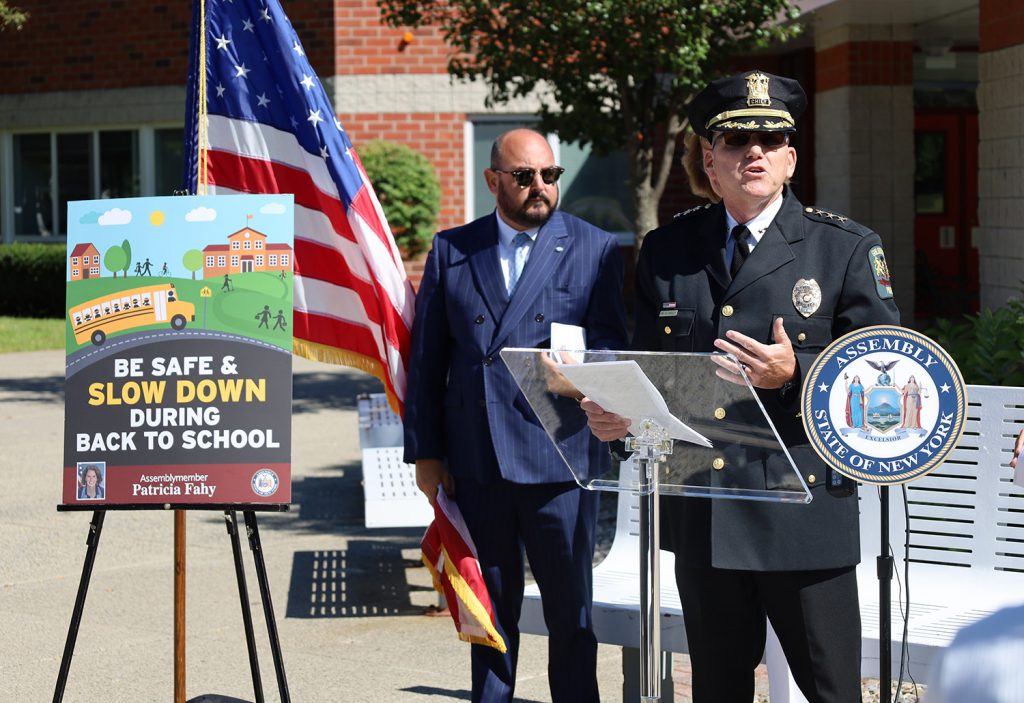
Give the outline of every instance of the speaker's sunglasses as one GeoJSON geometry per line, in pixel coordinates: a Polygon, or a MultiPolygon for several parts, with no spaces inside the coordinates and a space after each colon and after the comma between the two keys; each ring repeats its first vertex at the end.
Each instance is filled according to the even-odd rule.
{"type": "MultiPolygon", "coordinates": [[[[527,187],[532,184],[537,173],[537,170],[532,168],[525,168],[510,170],[504,170],[496,168],[491,168],[494,172],[510,174],[513,178],[518,186],[523,187],[527,187]]],[[[555,184],[566,169],[559,166],[551,166],[540,169],[539,172],[544,183],[548,185],[555,184]]]]}
{"type": "Polygon", "coordinates": [[[773,149],[778,148],[788,143],[789,139],[789,134],[785,132],[721,132],[716,134],[715,141],[724,143],[726,147],[735,148],[746,147],[753,138],[765,149],[773,149]]]}

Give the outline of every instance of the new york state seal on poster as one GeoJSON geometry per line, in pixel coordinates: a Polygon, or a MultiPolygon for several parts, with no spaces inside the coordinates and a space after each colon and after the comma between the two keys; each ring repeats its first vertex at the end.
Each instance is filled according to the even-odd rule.
{"type": "Polygon", "coordinates": [[[958,368],[948,354],[930,338],[907,328],[885,325],[860,329],[836,340],[821,353],[810,368],[802,392],[802,415],[805,431],[816,453],[839,473],[862,483],[885,485],[912,481],[938,467],[955,447],[965,426],[967,405],[966,388],[958,368]]]}

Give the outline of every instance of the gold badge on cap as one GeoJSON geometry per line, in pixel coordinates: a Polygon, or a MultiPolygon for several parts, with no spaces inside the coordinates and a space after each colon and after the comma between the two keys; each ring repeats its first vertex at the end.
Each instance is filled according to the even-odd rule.
{"type": "Polygon", "coordinates": [[[793,289],[792,294],[793,303],[796,309],[805,319],[817,311],[821,303],[821,291],[817,282],[813,279],[808,280],[804,279],[799,279],[793,289]]]}
{"type": "Polygon", "coordinates": [[[770,106],[771,102],[769,94],[769,77],[759,71],[746,76],[748,94],[746,102],[748,107],[759,106],[770,106]]]}

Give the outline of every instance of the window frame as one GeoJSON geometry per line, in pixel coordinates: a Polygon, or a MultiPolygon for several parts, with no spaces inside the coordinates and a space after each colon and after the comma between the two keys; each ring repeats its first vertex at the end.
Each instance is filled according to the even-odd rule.
{"type": "Polygon", "coordinates": [[[160,122],[145,125],[133,124],[108,124],[90,127],[57,127],[33,129],[0,130],[0,239],[2,243],[25,242],[38,242],[67,243],[67,234],[55,232],[48,236],[15,232],[15,215],[12,205],[15,200],[14,165],[14,139],[16,135],[49,134],[50,148],[51,191],[51,217],[54,224],[64,219],[59,216],[59,192],[56,185],[59,181],[59,160],[56,147],[58,136],[68,134],[90,134],[91,161],[89,168],[93,182],[91,198],[99,199],[102,186],[100,179],[101,168],[100,135],[105,132],[135,132],[138,137],[138,150],[137,175],[139,182],[139,197],[170,194],[156,192],[156,133],[161,130],[184,129],[184,124],[171,122],[160,122]]]}

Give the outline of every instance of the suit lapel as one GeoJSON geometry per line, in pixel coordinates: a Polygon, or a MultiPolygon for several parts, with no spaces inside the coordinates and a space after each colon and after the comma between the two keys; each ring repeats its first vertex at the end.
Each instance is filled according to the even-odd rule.
{"type": "Polygon", "coordinates": [[[499,261],[498,250],[498,229],[495,215],[485,219],[483,230],[479,234],[478,246],[469,254],[469,263],[475,283],[493,319],[501,320],[509,302],[499,261]]]}
{"type": "Polygon", "coordinates": [[[728,298],[732,296],[796,258],[789,243],[802,238],[802,219],[800,203],[787,191],[784,195],[785,200],[777,215],[739,271],[728,289],[728,298]]]}
{"type": "MultiPolygon", "coordinates": [[[[566,261],[572,241],[568,234],[560,212],[556,212],[539,232],[508,307],[504,311],[492,342],[492,349],[503,345],[511,331],[527,312],[544,289],[548,288],[555,271],[566,261]]],[[[502,280],[500,268],[497,273],[498,281],[502,280]]]]}

